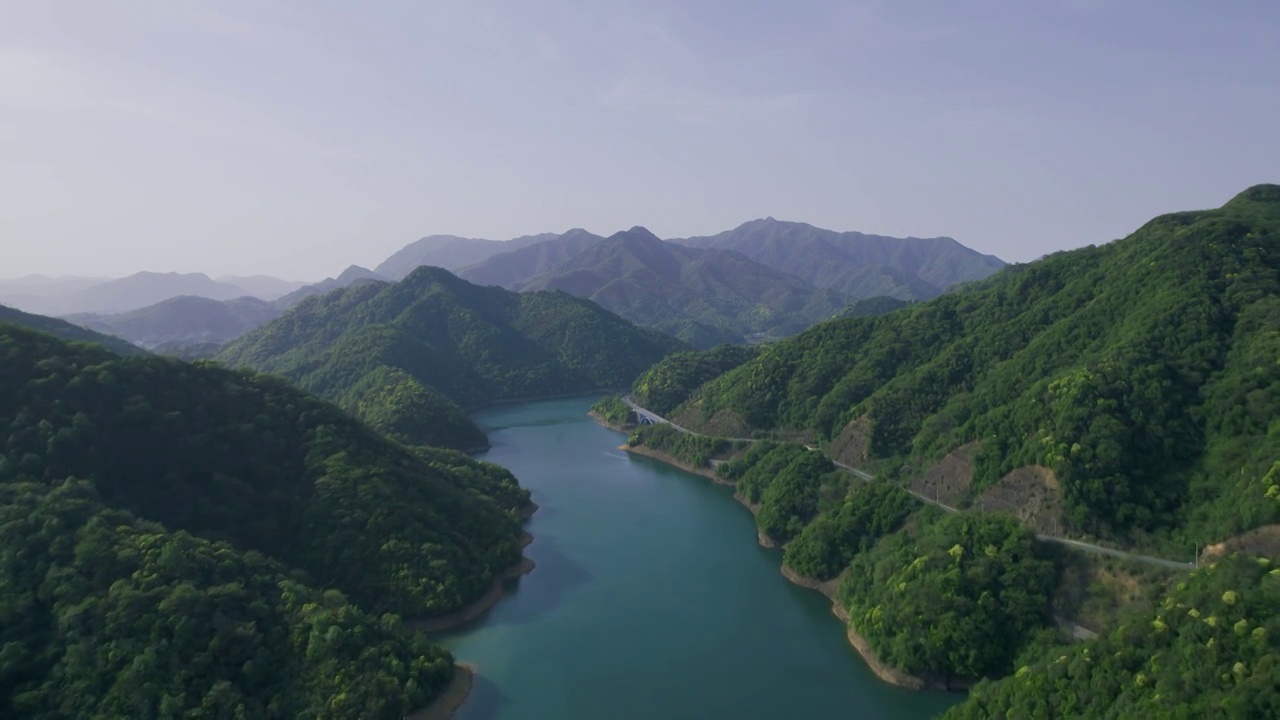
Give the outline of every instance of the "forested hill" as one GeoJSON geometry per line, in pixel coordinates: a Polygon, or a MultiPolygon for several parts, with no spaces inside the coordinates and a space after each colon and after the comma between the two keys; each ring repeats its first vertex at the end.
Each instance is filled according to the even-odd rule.
{"type": "Polygon", "coordinates": [[[0,626],[4,628],[4,662],[0,664],[0,714],[6,717],[86,715],[160,717],[202,711],[220,716],[401,717],[434,695],[451,674],[448,653],[403,635],[388,611],[414,616],[453,612],[489,589],[497,574],[520,559],[518,512],[529,500],[508,472],[448,451],[411,451],[374,433],[335,407],[273,378],[151,356],[128,357],[11,326],[0,328],[0,404],[7,416],[0,459],[0,626]]]}
{"type": "Polygon", "coordinates": [[[305,388],[332,399],[372,425],[410,443],[465,448],[483,445],[486,440],[459,409],[493,401],[580,392],[606,387],[624,387],[641,371],[683,345],[671,337],[638,327],[588,301],[560,292],[517,293],[499,288],[475,286],[439,268],[421,267],[396,284],[372,282],[310,299],[288,313],[231,344],[218,358],[228,363],[286,376],[305,388]]]}
{"type": "Polygon", "coordinates": [[[59,319],[28,313],[0,305],[0,325],[11,325],[40,331],[68,341],[94,343],[102,346],[116,353],[124,355],[143,354],[142,349],[118,337],[103,334],[59,319]]]}
{"type": "Polygon", "coordinates": [[[1169,545],[1190,547],[1280,519],[1280,505],[1266,495],[1280,468],[1280,205],[1280,185],[1262,185],[1248,189],[1218,210],[1176,213],[1156,218],[1122,241],[1053,255],[1035,263],[1008,268],[982,284],[879,317],[843,319],[817,326],[795,338],[766,347],[757,358],[709,382],[673,416],[686,427],[733,420],[745,430],[776,429],[813,434],[846,461],[908,481],[958,447],[973,455],[971,488],[957,502],[966,502],[1019,467],[1038,466],[1052,475],[1044,489],[1065,501],[1064,525],[1105,535],[1124,536],[1134,531],[1159,531],[1169,545]]]}

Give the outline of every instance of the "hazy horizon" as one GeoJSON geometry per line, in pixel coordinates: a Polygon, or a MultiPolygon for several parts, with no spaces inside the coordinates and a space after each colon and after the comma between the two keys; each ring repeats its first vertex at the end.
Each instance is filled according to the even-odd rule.
{"type": "Polygon", "coordinates": [[[353,264],[371,268],[422,235],[442,234],[499,239],[583,227],[602,236],[639,224],[664,238],[711,234],[766,215],[827,228],[893,236],[946,237],[1013,263],[1122,237],[1158,213],[1218,206],[1250,185],[1280,180],[1280,142],[1271,126],[1280,112],[1280,6],[1259,0],[1219,6],[1188,2],[1061,0],[1031,5],[987,0],[970,4],[804,1],[782,5],[758,0],[695,3],[574,0],[390,2],[371,7],[321,3],[21,2],[1,0],[7,21],[0,31],[0,190],[8,200],[0,211],[0,276],[124,276],[143,270],[319,280],[353,264]]]}

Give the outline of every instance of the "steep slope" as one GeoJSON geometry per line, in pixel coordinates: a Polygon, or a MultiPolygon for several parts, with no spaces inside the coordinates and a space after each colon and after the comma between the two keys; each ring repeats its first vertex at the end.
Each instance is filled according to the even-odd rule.
{"type": "Polygon", "coordinates": [[[377,274],[388,279],[401,280],[419,267],[428,266],[441,267],[453,271],[482,262],[492,256],[555,239],[560,236],[552,232],[504,241],[468,238],[449,235],[435,235],[424,237],[399,250],[374,269],[377,274]]]}
{"type": "Polygon", "coordinates": [[[52,484],[69,477],[91,480],[107,504],[178,530],[263,553],[306,572],[324,586],[337,587],[367,609],[424,615],[451,612],[484,592],[499,571],[518,560],[516,512],[528,498],[505,470],[435,451],[426,456],[394,444],[336,408],[277,379],[153,356],[122,358],[92,346],[67,344],[40,333],[0,327],[0,403],[14,417],[0,463],[0,483],[17,478],[52,484]],[[480,485],[470,476],[493,477],[480,485]]]}
{"type": "Polygon", "coordinates": [[[639,226],[596,243],[558,267],[519,286],[521,290],[558,289],[589,299],[635,322],[660,329],[700,347],[757,336],[784,336],[793,334],[819,320],[829,318],[847,303],[847,298],[835,292],[814,287],[800,279],[756,263],[739,253],[720,250],[694,249],[662,241],[639,226]]]}
{"type": "Polygon", "coordinates": [[[334,712],[355,717],[397,719],[424,706],[447,686],[453,669],[448,653],[417,634],[402,633],[394,616],[374,617],[351,605],[339,592],[315,590],[291,576],[291,569],[262,556],[165,528],[104,505],[89,483],[70,480],[52,485],[0,482],[0,622],[3,626],[5,662],[0,672],[0,715],[7,717],[332,717],[334,712]]]}
{"type": "Polygon", "coordinates": [[[332,399],[375,426],[407,442],[463,448],[484,444],[484,438],[458,409],[494,401],[577,392],[604,387],[622,387],[644,369],[681,345],[673,339],[635,326],[592,303],[557,292],[516,293],[499,288],[474,286],[437,267],[422,267],[399,283],[368,283],[309,300],[231,345],[218,357],[225,362],[287,376],[305,388],[332,399]]]}
{"type": "Polygon", "coordinates": [[[1135,531],[1160,532],[1152,541],[1179,549],[1280,520],[1280,505],[1262,501],[1280,451],[1280,364],[1280,185],[1249,188],[1219,210],[1177,213],[1154,219],[1124,241],[1057,254],[1032,264],[1009,268],[982,284],[876,318],[837,320],[765,349],[760,357],[710,382],[678,415],[686,424],[728,413],[752,428],[806,431],[841,442],[832,448],[847,462],[909,479],[951,451],[975,442],[971,496],[1019,468],[1036,465],[1050,471],[1068,510],[1063,527],[1123,538],[1135,531]]]}
{"type": "Polygon", "coordinates": [[[729,345],[721,345],[708,350],[673,353],[641,374],[632,384],[632,398],[644,408],[663,416],[668,414],[706,382],[758,356],[759,348],[729,345]]]}
{"type": "Polygon", "coordinates": [[[954,719],[1057,717],[1126,718],[1184,717],[1211,718],[1260,718],[1280,716],[1280,590],[1280,575],[1266,560],[1236,556],[1196,572],[1188,581],[1179,583],[1154,612],[1129,616],[1116,632],[1072,646],[1055,647],[1028,657],[1012,678],[977,685],[966,702],[943,716],[954,719]]]}
{"type": "Polygon", "coordinates": [[[102,334],[63,320],[24,312],[0,305],[0,325],[10,325],[43,332],[68,341],[94,343],[121,355],[142,354],[142,349],[120,338],[102,334]]]}
{"type": "Polygon", "coordinates": [[[129,358],[11,326],[0,326],[0,402],[8,418],[0,459],[0,622],[4,629],[5,661],[0,668],[0,705],[8,716],[93,714],[149,717],[200,711],[225,716],[401,717],[436,694],[451,676],[448,653],[402,633],[392,611],[420,617],[450,613],[485,594],[500,573],[519,559],[519,514],[529,497],[503,469],[440,450],[411,451],[374,433],[344,413],[276,379],[150,356],[129,358]]]}
{"type": "Polygon", "coordinates": [[[573,229],[559,236],[522,248],[500,253],[481,262],[461,269],[457,273],[459,277],[479,285],[493,285],[514,289],[530,279],[560,266],[592,246],[605,239],[581,229],[573,229]]]}
{"type": "Polygon", "coordinates": [[[227,342],[278,316],[280,312],[274,304],[250,296],[224,301],[192,296],[182,296],[169,299],[152,306],[114,315],[87,314],[66,316],[67,321],[101,332],[122,337],[143,347],[152,348],[177,341],[187,344],[227,342]]]}
{"type": "Polygon", "coordinates": [[[978,253],[949,238],[898,238],[821,229],[805,223],[787,222],[768,218],[745,223],[737,228],[712,236],[674,239],[670,241],[693,247],[729,249],[738,251],[758,262],[798,276],[820,287],[831,288],[855,298],[866,298],[882,295],[905,300],[929,299],[954,284],[983,279],[1003,267],[1004,263],[995,257],[978,253]]]}

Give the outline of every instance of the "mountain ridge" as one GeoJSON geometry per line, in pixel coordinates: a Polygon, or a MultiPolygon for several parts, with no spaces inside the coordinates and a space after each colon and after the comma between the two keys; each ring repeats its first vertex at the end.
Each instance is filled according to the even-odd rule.
{"type": "Polygon", "coordinates": [[[663,240],[639,225],[593,244],[553,270],[514,286],[521,291],[555,288],[590,299],[634,321],[669,332],[697,346],[706,347],[735,338],[741,343],[749,336],[793,334],[816,321],[833,315],[849,302],[836,292],[813,287],[799,278],[764,266],[735,251],[690,248],[663,240]]]}
{"type": "Polygon", "coordinates": [[[497,287],[474,285],[439,267],[422,266],[398,283],[372,281],[302,301],[296,308],[229,345],[217,358],[231,365],[284,375],[303,387],[331,399],[370,424],[406,442],[469,449],[487,444],[483,435],[461,409],[499,400],[551,395],[625,385],[636,373],[682,345],[674,339],[636,326],[590,302],[559,292],[517,293],[497,287]]]}

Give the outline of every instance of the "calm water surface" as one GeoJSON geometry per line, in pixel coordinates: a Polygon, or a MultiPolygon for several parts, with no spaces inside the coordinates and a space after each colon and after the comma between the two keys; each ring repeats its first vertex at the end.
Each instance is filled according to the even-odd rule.
{"type": "Polygon", "coordinates": [[[616,448],[625,436],[599,427],[585,415],[592,398],[504,406],[476,416],[495,447],[481,457],[511,469],[541,507],[526,527],[536,538],[525,554],[538,564],[532,573],[508,584],[509,594],[486,615],[467,626],[437,637],[461,660],[479,666],[479,678],[458,719],[583,720],[645,718],[928,718],[961,699],[958,695],[908,692],[878,682],[848,643],[825,597],[790,584],[779,573],[780,553],[757,546],[753,519],[722,486],[644,458],[631,457],[616,448]]]}

